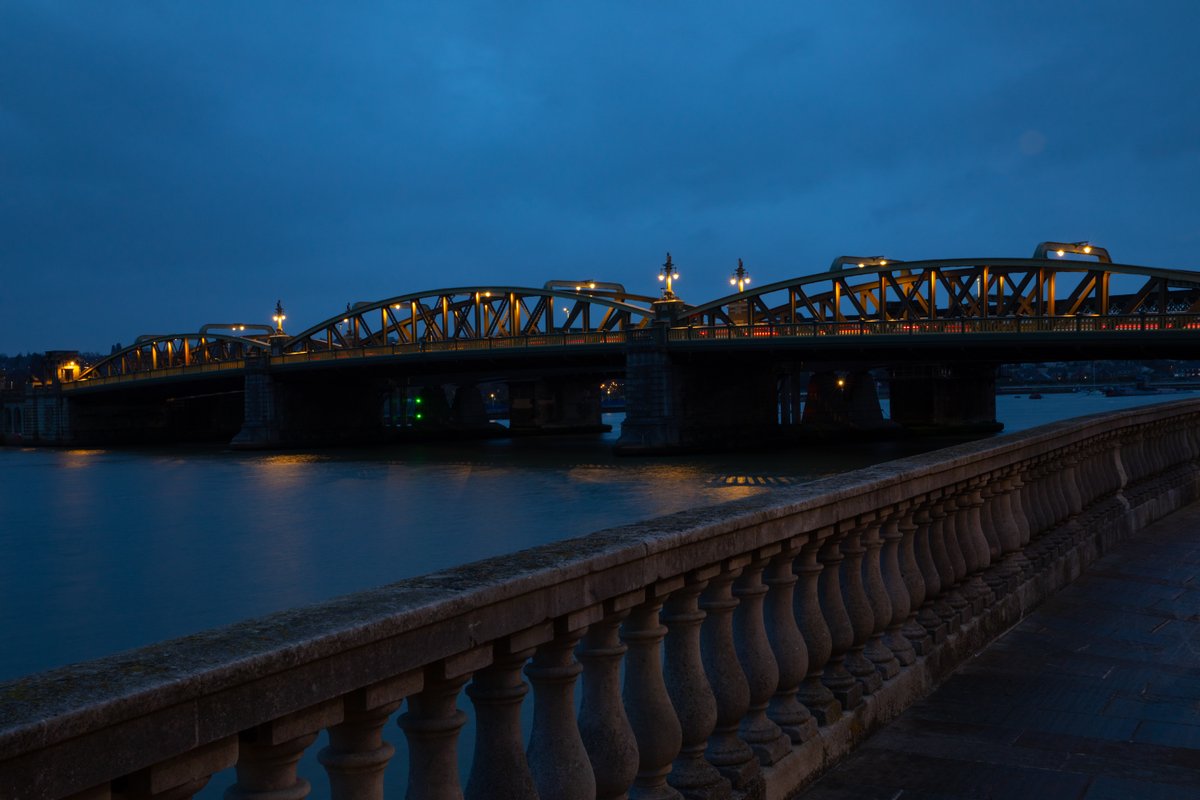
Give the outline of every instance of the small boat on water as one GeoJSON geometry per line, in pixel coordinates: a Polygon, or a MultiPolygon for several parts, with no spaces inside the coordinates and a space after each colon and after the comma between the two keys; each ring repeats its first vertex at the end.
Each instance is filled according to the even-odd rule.
{"type": "Polygon", "coordinates": [[[1029,394],[1028,398],[1032,400],[1038,400],[1043,399],[1043,395],[1038,392],[1034,392],[1029,394]]]}

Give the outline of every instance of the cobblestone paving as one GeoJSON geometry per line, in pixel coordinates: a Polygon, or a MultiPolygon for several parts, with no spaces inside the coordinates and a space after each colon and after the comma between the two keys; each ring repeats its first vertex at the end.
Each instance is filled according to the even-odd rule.
{"type": "Polygon", "coordinates": [[[1095,563],[1089,571],[958,671],[937,690],[867,742],[799,797],[805,800],[889,800],[983,798],[1122,800],[1200,800],[1200,503],[1166,518],[1095,563]]]}

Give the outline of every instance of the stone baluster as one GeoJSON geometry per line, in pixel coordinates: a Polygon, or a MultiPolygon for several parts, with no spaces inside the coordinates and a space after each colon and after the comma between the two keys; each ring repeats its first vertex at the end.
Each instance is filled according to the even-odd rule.
{"type": "Polygon", "coordinates": [[[1164,456],[1164,450],[1161,445],[1161,424],[1152,422],[1144,425],[1142,437],[1145,443],[1143,451],[1148,466],[1147,477],[1158,477],[1165,471],[1166,467],[1164,456]]]}
{"type": "Polygon", "coordinates": [[[769,590],[761,578],[768,562],[783,549],[777,544],[757,549],[734,584],[732,594],[739,600],[733,616],[735,648],[748,684],[749,700],[747,712],[740,725],[740,737],[751,746],[761,766],[770,766],[784,757],[790,751],[790,742],[778,726],[767,714],[768,705],[779,685],[779,667],[768,640],[764,620],[764,600],[769,590]]]}
{"type": "Polygon", "coordinates": [[[832,533],[832,529],[822,529],[804,543],[795,567],[800,582],[796,598],[796,619],[808,652],[808,670],[799,688],[797,697],[809,710],[820,725],[830,725],[841,717],[842,708],[832,693],[821,680],[825,666],[832,650],[832,637],[820,606],[819,578],[824,569],[817,557],[825,537],[832,533]]]}
{"type": "Polygon", "coordinates": [[[865,646],[875,627],[873,611],[863,583],[863,558],[866,551],[861,539],[866,528],[875,524],[876,517],[874,513],[859,515],[854,524],[849,524],[840,544],[843,560],[839,580],[842,592],[842,598],[852,630],[852,641],[844,660],[846,668],[859,684],[863,695],[868,695],[882,687],[882,678],[875,666],[864,654],[865,646]]]}
{"type": "Polygon", "coordinates": [[[1089,440],[1084,449],[1079,468],[1083,506],[1086,512],[1090,515],[1095,511],[1097,506],[1105,500],[1108,494],[1105,484],[1105,477],[1103,473],[1105,444],[1103,436],[1096,436],[1089,440]]]}
{"type": "Polygon", "coordinates": [[[1046,483],[1048,469],[1043,456],[1032,459],[1030,504],[1031,518],[1033,525],[1033,536],[1040,539],[1053,523],[1053,512],[1049,504],[1048,490],[1046,483]]]}
{"type": "Polygon", "coordinates": [[[1028,563],[1024,576],[1028,578],[1034,574],[1042,563],[1039,538],[1041,530],[1038,526],[1037,495],[1037,471],[1033,461],[1026,461],[1023,466],[1020,476],[1021,488],[1020,493],[1017,497],[1017,506],[1020,512],[1019,518],[1022,522],[1022,551],[1028,563]]]}
{"type": "Polygon", "coordinates": [[[960,536],[965,526],[958,524],[958,493],[961,487],[951,487],[946,490],[933,509],[935,530],[940,532],[950,567],[949,581],[944,574],[943,593],[947,601],[957,614],[959,625],[965,624],[972,618],[975,596],[972,587],[967,579],[968,574],[960,536]]]}
{"type": "Polygon", "coordinates": [[[943,528],[947,536],[951,537],[961,559],[961,564],[956,563],[956,570],[961,566],[962,572],[958,574],[957,589],[967,603],[968,607],[964,619],[976,617],[982,612],[985,599],[980,589],[982,584],[977,575],[980,559],[974,534],[970,526],[967,511],[969,506],[970,482],[956,485],[946,503],[947,518],[943,522],[943,528]]]}
{"type": "Polygon", "coordinates": [[[1121,481],[1117,467],[1118,461],[1113,450],[1119,447],[1119,439],[1114,433],[1110,432],[1102,436],[1097,443],[1094,466],[1098,491],[1097,501],[1105,502],[1116,498],[1118,504],[1122,499],[1118,497],[1121,481]]]}
{"type": "Polygon", "coordinates": [[[1080,467],[1081,453],[1078,445],[1066,449],[1063,454],[1063,467],[1059,473],[1063,489],[1063,494],[1067,512],[1066,521],[1072,533],[1071,538],[1076,541],[1080,540],[1088,533],[1083,528],[1079,521],[1085,505],[1081,484],[1080,467]]]}
{"type": "Polygon", "coordinates": [[[1014,507],[1018,500],[1017,496],[1019,481],[1015,469],[1005,469],[995,484],[990,502],[991,510],[990,518],[1000,547],[997,572],[1004,578],[1006,592],[1015,589],[1024,567],[1020,529],[1017,512],[1014,507]]]}
{"type": "Polygon", "coordinates": [[[992,588],[984,579],[984,574],[991,563],[991,549],[982,525],[981,508],[984,502],[981,491],[982,479],[973,479],[959,492],[956,499],[958,506],[955,525],[960,528],[960,539],[964,544],[964,556],[969,555],[967,566],[973,614],[978,616],[995,601],[995,593],[992,588]]]}
{"type": "Polygon", "coordinates": [[[1141,479],[1143,473],[1139,459],[1141,442],[1137,427],[1132,427],[1122,430],[1122,457],[1126,474],[1126,484],[1131,486],[1141,479]]]}
{"type": "Polygon", "coordinates": [[[1047,472],[1047,483],[1050,493],[1051,504],[1053,511],[1053,520],[1052,524],[1061,526],[1067,522],[1070,516],[1070,506],[1066,495],[1065,476],[1066,465],[1064,459],[1064,452],[1060,451],[1047,456],[1048,459],[1052,459],[1053,466],[1047,472]]]}
{"type": "Polygon", "coordinates": [[[460,732],[467,715],[457,707],[459,691],[470,677],[470,671],[462,672],[456,664],[450,665],[444,662],[427,667],[422,691],[408,698],[408,711],[400,716],[398,722],[408,740],[409,772],[407,800],[459,800],[463,797],[459,775],[457,745],[460,732]]]}
{"type": "Polygon", "coordinates": [[[862,687],[845,667],[845,658],[854,641],[854,630],[842,598],[840,582],[841,563],[845,560],[840,548],[844,533],[839,525],[823,544],[818,554],[823,568],[819,579],[821,608],[831,635],[831,651],[822,679],[844,710],[852,710],[862,703],[862,687]]]}
{"type": "Polygon", "coordinates": [[[682,796],[666,782],[672,763],[679,754],[682,742],[682,730],[669,696],[664,679],[660,653],[667,629],[658,618],[665,597],[670,591],[683,585],[683,578],[673,582],[654,585],[645,590],[645,600],[632,609],[621,630],[622,639],[630,648],[625,660],[624,702],[636,740],[639,758],[638,769],[630,796],[639,800],[669,800],[682,796]]]}
{"type": "Polygon", "coordinates": [[[723,562],[719,573],[712,577],[708,586],[701,596],[700,607],[706,613],[701,632],[702,658],[717,705],[717,719],[706,753],[708,759],[730,783],[735,790],[749,794],[762,787],[762,778],[754,752],[738,735],[738,728],[749,707],[751,690],[737,655],[733,632],[733,613],[739,602],[732,594],[732,585],[750,561],[749,556],[739,556],[723,562]]]}
{"type": "Polygon", "coordinates": [[[1141,431],[1141,426],[1126,429],[1122,442],[1122,459],[1124,464],[1126,476],[1126,485],[1134,498],[1137,493],[1137,486],[1146,478],[1146,472],[1142,459],[1143,441],[1140,435],[1141,431]]]}
{"type": "Polygon", "coordinates": [[[863,653],[882,679],[890,679],[898,674],[900,665],[895,654],[884,641],[884,632],[893,619],[892,599],[883,579],[882,550],[885,543],[881,531],[895,518],[895,508],[884,511],[878,523],[866,527],[859,537],[866,551],[863,557],[863,577],[867,597],[871,610],[872,626],[863,653]]]}
{"type": "Polygon", "coordinates": [[[1004,493],[1002,470],[983,475],[977,484],[979,504],[974,511],[978,528],[986,538],[989,567],[1001,559],[1002,549],[998,529],[1002,522],[992,518],[998,511],[994,498],[1004,493]]]}
{"type": "Polygon", "coordinates": [[[239,749],[236,769],[237,783],[225,792],[226,800],[275,800],[281,797],[300,799],[307,797],[311,788],[308,781],[297,776],[297,765],[304,752],[315,740],[320,730],[340,723],[345,718],[342,699],[336,699],[285,716],[242,733],[239,738],[239,749]]]}
{"type": "Polygon", "coordinates": [[[1092,438],[1088,456],[1087,473],[1088,492],[1090,496],[1089,505],[1089,511],[1095,512],[1097,506],[1104,503],[1109,499],[1112,492],[1110,464],[1109,457],[1109,434],[1105,433],[1092,438]]]}
{"type": "Polygon", "coordinates": [[[708,740],[717,722],[717,702],[705,673],[701,650],[701,627],[706,615],[699,607],[698,600],[711,578],[719,574],[719,567],[713,566],[689,574],[683,587],[673,592],[665,604],[661,618],[668,628],[664,651],[664,671],[668,693],[681,726],[681,747],[668,778],[668,783],[690,800],[728,800],[731,790],[730,783],[704,758],[708,740]]]}
{"type": "Polygon", "coordinates": [[[539,797],[558,800],[592,800],[596,795],[596,784],[590,761],[576,722],[574,688],[582,667],[572,654],[583,633],[571,620],[558,620],[555,627],[555,637],[550,641],[538,646],[532,660],[524,669],[534,691],[534,715],[527,756],[539,797]]]}
{"type": "Polygon", "coordinates": [[[988,564],[982,575],[993,600],[1005,595],[1015,584],[1007,564],[1001,564],[1004,554],[1004,546],[1002,542],[1003,529],[1007,522],[1003,517],[1004,509],[1005,480],[1003,471],[999,470],[984,476],[978,487],[977,497],[980,504],[972,510],[978,520],[978,524],[986,539],[987,545],[988,564]]]}
{"type": "Polygon", "coordinates": [[[1097,504],[1105,495],[1102,478],[1100,471],[1101,461],[1100,456],[1102,445],[1099,437],[1095,437],[1087,442],[1082,449],[1077,474],[1079,480],[1082,506],[1089,516],[1093,513],[1097,504]]]}
{"type": "Polygon", "coordinates": [[[144,769],[114,782],[112,792],[105,786],[91,792],[74,795],[70,799],[90,797],[101,798],[118,797],[122,800],[188,800],[207,785],[213,775],[235,764],[238,758],[239,745],[237,736],[231,736],[196,748],[181,755],[144,769]]]}
{"type": "Polygon", "coordinates": [[[493,644],[494,657],[491,665],[477,672],[465,691],[473,704],[476,721],[476,732],[471,770],[465,792],[466,800],[526,800],[537,797],[534,781],[526,759],[520,717],[522,704],[529,688],[520,673],[535,649],[516,637],[493,644]]]}
{"type": "Polygon", "coordinates": [[[797,698],[799,686],[808,670],[808,650],[797,623],[795,607],[795,586],[798,580],[793,568],[805,540],[801,537],[794,537],[783,544],[781,551],[772,560],[765,573],[764,581],[769,588],[764,609],[764,618],[769,642],[779,666],[778,687],[770,702],[768,714],[795,745],[810,739],[818,733],[816,721],[808,710],[797,698]]]}
{"type": "Polygon", "coordinates": [[[1128,483],[1128,477],[1123,452],[1123,437],[1115,431],[1108,439],[1108,457],[1109,461],[1107,471],[1110,476],[1110,490],[1119,505],[1126,511],[1130,511],[1131,505],[1125,491],[1128,483]]]}
{"type": "Polygon", "coordinates": [[[1105,498],[1110,497],[1114,499],[1120,504],[1124,505],[1126,501],[1121,492],[1123,482],[1122,469],[1120,463],[1120,436],[1115,432],[1109,432],[1102,439],[1099,457],[1100,461],[1099,470],[1102,477],[1105,498]]]}
{"type": "MultiPolygon", "coordinates": [[[[953,592],[956,579],[955,566],[948,546],[943,523],[946,516],[945,507],[949,500],[941,491],[930,494],[930,502],[927,509],[928,519],[928,541],[941,590],[932,596],[933,602],[932,608],[942,620],[948,636],[956,633],[965,617],[959,610],[966,607],[966,600],[959,594],[953,592]]],[[[929,584],[929,576],[925,577],[929,584]]]]}
{"type": "Polygon", "coordinates": [[[1008,505],[1012,521],[1017,529],[1019,546],[1020,558],[1027,563],[1029,559],[1024,549],[1029,545],[1032,535],[1032,529],[1025,503],[1025,499],[1028,494],[1027,480],[1028,472],[1024,465],[1018,465],[1013,468],[1011,485],[1012,489],[1008,496],[1008,505]]]}
{"type": "MultiPolygon", "coordinates": [[[[319,752],[318,758],[326,771],[330,786],[330,796],[336,800],[381,800],[384,796],[384,772],[395,751],[395,747],[383,739],[383,730],[392,714],[400,707],[403,697],[409,691],[406,687],[397,693],[393,684],[356,691],[344,698],[344,717],[341,723],[328,727],[329,744],[319,752]]],[[[405,681],[414,692],[420,688],[419,675],[405,681]]]]}
{"type": "Polygon", "coordinates": [[[923,602],[925,589],[915,558],[913,536],[916,527],[910,522],[910,501],[903,501],[894,506],[881,529],[883,544],[881,554],[883,579],[890,600],[891,616],[885,629],[884,642],[894,654],[900,667],[914,664],[918,653],[913,642],[905,633],[912,631],[923,646],[927,646],[927,632],[914,622],[913,607],[923,602]],[[905,630],[911,615],[915,630],[905,630]]]}
{"type": "MultiPolygon", "coordinates": [[[[951,631],[940,611],[944,605],[947,614],[952,616],[953,612],[941,597],[942,580],[935,551],[940,547],[940,541],[936,548],[933,536],[931,510],[935,501],[935,495],[931,494],[923,498],[911,517],[916,562],[924,591],[923,603],[914,603],[912,611],[916,621],[926,632],[929,646],[943,642],[951,631]]],[[[906,635],[917,649],[920,637],[915,637],[911,629],[906,635]]],[[[918,649],[918,654],[925,654],[918,649]]]]}
{"type": "Polygon", "coordinates": [[[583,667],[582,680],[582,699],[578,723],[581,737],[587,751],[595,779],[597,800],[620,800],[627,797],[637,773],[639,760],[637,742],[623,703],[621,685],[621,662],[629,647],[620,640],[619,627],[628,615],[628,609],[609,606],[603,619],[591,625],[575,654],[583,667]]]}
{"type": "Polygon", "coordinates": [[[1055,555],[1061,555],[1069,549],[1073,540],[1074,530],[1066,487],[1066,474],[1068,467],[1065,461],[1065,451],[1061,450],[1047,457],[1053,459],[1053,467],[1048,471],[1046,484],[1049,488],[1054,521],[1053,528],[1048,534],[1054,546],[1055,555]]]}
{"type": "Polygon", "coordinates": [[[1038,524],[1037,533],[1037,546],[1039,553],[1039,566],[1043,566],[1053,560],[1056,552],[1056,540],[1053,536],[1056,522],[1056,515],[1050,483],[1051,467],[1044,457],[1038,457],[1037,462],[1033,495],[1038,524]]]}
{"type": "Polygon", "coordinates": [[[1042,542],[1047,554],[1047,561],[1052,560],[1064,551],[1063,532],[1060,523],[1065,516],[1059,491],[1058,474],[1060,467],[1056,460],[1052,462],[1050,454],[1042,457],[1038,490],[1042,498],[1045,523],[1042,533],[1042,542]]]}

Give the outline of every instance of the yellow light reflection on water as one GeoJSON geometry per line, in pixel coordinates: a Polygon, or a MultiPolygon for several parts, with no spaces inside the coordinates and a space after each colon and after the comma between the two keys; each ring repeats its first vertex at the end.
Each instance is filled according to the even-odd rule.
{"type": "Polygon", "coordinates": [[[76,469],[88,467],[95,458],[106,453],[104,449],[71,449],[63,451],[63,455],[67,457],[62,462],[63,467],[71,469],[76,469]]]}

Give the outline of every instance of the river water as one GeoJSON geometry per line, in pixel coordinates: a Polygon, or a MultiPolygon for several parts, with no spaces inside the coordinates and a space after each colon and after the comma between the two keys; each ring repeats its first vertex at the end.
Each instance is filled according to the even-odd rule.
{"type": "MultiPolygon", "coordinates": [[[[917,442],[809,447],[783,452],[641,459],[617,458],[609,453],[619,430],[606,435],[284,454],[241,454],[218,448],[138,450],[0,449],[0,680],[87,659],[387,583],[434,570],[699,505],[711,505],[891,459],[937,445],[917,442]]],[[[998,415],[1010,432],[1067,417],[1183,396],[1109,398],[1094,394],[1047,395],[1041,400],[999,396],[998,415]]]]}

